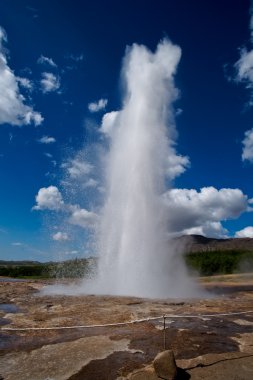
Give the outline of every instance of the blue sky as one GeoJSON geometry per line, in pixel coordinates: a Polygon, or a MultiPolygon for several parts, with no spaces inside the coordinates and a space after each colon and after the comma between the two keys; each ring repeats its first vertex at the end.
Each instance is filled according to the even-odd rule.
{"type": "Polygon", "coordinates": [[[153,52],[162,38],[167,38],[182,49],[182,55],[175,78],[175,85],[181,93],[174,105],[176,125],[178,134],[176,150],[180,157],[187,157],[186,161],[179,163],[179,169],[173,179],[174,192],[166,195],[170,213],[177,215],[173,233],[200,233],[215,237],[253,236],[251,204],[253,196],[252,182],[253,144],[253,30],[250,1],[190,1],[185,0],[129,1],[36,1],[10,0],[0,2],[0,52],[1,56],[0,79],[0,158],[1,183],[0,190],[0,258],[46,260],[89,255],[92,248],[87,244],[92,222],[97,216],[102,197],[100,178],[102,170],[101,159],[108,143],[101,134],[105,113],[121,110],[123,86],[120,79],[122,62],[127,46],[141,43],[153,52]],[[187,213],[187,223],[177,216],[187,213]]]}

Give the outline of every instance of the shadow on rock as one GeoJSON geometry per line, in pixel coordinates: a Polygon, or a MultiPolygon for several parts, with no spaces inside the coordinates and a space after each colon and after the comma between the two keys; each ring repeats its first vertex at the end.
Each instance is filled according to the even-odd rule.
{"type": "Polygon", "coordinates": [[[175,380],[189,380],[191,377],[191,375],[184,370],[185,369],[179,368],[177,366],[177,374],[175,378],[175,380]]]}

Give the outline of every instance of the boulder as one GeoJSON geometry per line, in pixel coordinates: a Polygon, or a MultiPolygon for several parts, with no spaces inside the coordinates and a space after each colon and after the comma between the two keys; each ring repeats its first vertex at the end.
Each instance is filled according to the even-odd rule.
{"type": "Polygon", "coordinates": [[[158,376],[156,374],[154,369],[152,365],[149,365],[142,369],[134,371],[128,378],[130,380],[159,380],[158,376]]]}
{"type": "Polygon", "coordinates": [[[153,364],[155,371],[156,375],[160,378],[167,380],[173,380],[176,378],[177,372],[177,368],[175,360],[173,351],[171,350],[167,350],[158,354],[155,358],[153,364]]]}

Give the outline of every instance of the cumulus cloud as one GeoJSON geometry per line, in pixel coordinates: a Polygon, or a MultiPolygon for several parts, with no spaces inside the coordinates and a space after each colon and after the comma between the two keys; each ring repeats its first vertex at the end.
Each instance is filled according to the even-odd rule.
{"type": "Polygon", "coordinates": [[[42,75],[42,78],[40,82],[41,84],[41,88],[43,93],[45,94],[50,92],[54,92],[60,88],[60,78],[52,73],[48,72],[44,72],[40,75],[42,75]]]}
{"type": "Polygon", "coordinates": [[[54,67],[56,68],[57,66],[55,62],[54,62],[52,58],[49,58],[45,56],[42,55],[38,58],[37,63],[39,64],[46,65],[50,65],[48,66],[54,67]]]}
{"type": "Polygon", "coordinates": [[[242,155],[242,159],[243,161],[247,160],[253,163],[253,129],[252,129],[245,132],[245,137],[243,141],[242,142],[243,148],[242,155]]]}
{"type": "Polygon", "coordinates": [[[82,178],[87,175],[90,174],[93,168],[93,166],[88,162],[84,160],[79,158],[75,158],[63,164],[63,167],[65,167],[67,172],[70,177],[70,178],[75,179],[82,178]]]}
{"type": "Polygon", "coordinates": [[[190,167],[190,161],[189,157],[176,154],[175,149],[171,148],[171,151],[168,157],[167,164],[167,174],[168,178],[172,180],[178,176],[185,172],[186,169],[190,167]]]}
{"type": "Polygon", "coordinates": [[[88,104],[88,107],[89,111],[93,113],[98,112],[105,109],[107,105],[108,101],[107,99],[102,98],[96,102],[92,102],[88,104]]]}
{"type": "Polygon", "coordinates": [[[225,220],[237,218],[242,213],[248,211],[249,207],[249,200],[240,189],[233,189],[225,188],[218,190],[213,187],[204,187],[198,192],[194,189],[172,189],[164,194],[164,200],[168,210],[169,220],[170,220],[169,227],[171,233],[189,234],[192,233],[200,233],[207,236],[219,237],[226,236],[227,232],[222,226],[220,222],[225,220]]]}
{"type": "Polygon", "coordinates": [[[57,140],[53,137],[48,136],[44,136],[38,140],[40,143],[47,144],[55,143],[56,141],[57,140]]]}
{"type": "Polygon", "coordinates": [[[53,240],[61,242],[70,240],[68,235],[67,233],[58,231],[58,232],[52,235],[52,238],[53,240]]]}
{"type": "Polygon", "coordinates": [[[46,188],[41,188],[38,192],[35,199],[37,204],[32,208],[35,210],[55,210],[57,211],[63,208],[64,204],[61,193],[60,192],[57,187],[53,186],[50,186],[46,188]]]}
{"type": "Polygon", "coordinates": [[[39,112],[34,111],[32,107],[26,104],[26,100],[24,96],[20,93],[19,83],[24,86],[25,82],[28,87],[28,81],[23,78],[16,77],[13,71],[8,65],[7,59],[3,45],[7,42],[7,37],[6,33],[3,28],[0,27],[0,97],[0,124],[8,123],[8,124],[20,126],[29,124],[34,123],[36,126],[42,124],[43,118],[39,112]]]}
{"type": "Polygon", "coordinates": [[[240,238],[253,238],[253,226],[248,226],[243,229],[236,232],[235,237],[240,238]]]}
{"type": "Polygon", "coordinates": [[[71,224],[79,226],[83,228],[89,228],[94,227],[95,224],[97,220],[97,216],[95,213],[82,208],[78,208],[77,206],[77,208],[73,210],[72,214],[69,219],[69,221],[71,224]]]}
{"type": "MultiPolygon", "coordinates": [[[[24,124],[29,124],[34,123],[36,127],[37,126],[40,125],[43,121],[44,119],[39,112],[35,112],[29,107],[27,108],[30,108],[26,110],[26,112],[23,117],[24,124]]],[[[22,124],[17,124],[20,125],[22,124]]]]}
{"type": "Polygon", "coordinates": [[[103,118],[102,119],[102,123],[99,131],[108,136],[111,136],[115,128],[117,127],[119,115],[120,115],[120,111],[111,111],[111,112],[104,114],[103,118]]]}
{"type": "Polygon", "coordinates": [[[18,77],[17,75],[16,79],[21,86],[26,89],[30,91],[34,90],[33,89],[33,84],[31,80],[27,78],[23,77],[18,77]]]}
{"type": "MultiPolygon", "coordinates": [[[[66,203],[64,201],[61,193],[56,186],[50,186],[46,188],[41,188],[35,198],[36,200],[36,204],[33,208],[33,210],[49,210],[58,212],[61,211],[67,215],[68,219],[67,218],[68,223],[84,228],[92,228],[95,226],[98,216],[94,212],[81,208],[77,205],[74,205],[66,203]]],[[[64,232],[59,231],[51,236],[53,239],[59,241],[64,241],[69,240],[69,236],[64,232]]]]}
{"type": "Polygon", "coordinates": [[[228,237],[228,230],[224,228],[220,222],[206,222],[204,225],[196,227],[189,228],[182,231],[180,234],[189,235],[200,235],[208,237],[219,238],[224,238],[228,237]]]}

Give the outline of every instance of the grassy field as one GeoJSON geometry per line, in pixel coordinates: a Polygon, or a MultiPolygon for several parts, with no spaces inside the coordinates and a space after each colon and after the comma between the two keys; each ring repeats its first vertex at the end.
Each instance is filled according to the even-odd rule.
{"type": "Polygon", "coordinates": [[[235,250],[228,250],[220,251],[195,252],[187,254],[185,258],[187,266],[196,271],[202,276],[208,276],[220,274],[245,273],[253,271],[253,252],[249,251],[235,250]]]}
{"type": "MultiPolygon", "coordinates": [[[[200,276],[209,276],[223,274],[242,273],[253,272],[253,251],[231,250],[218,250],[216,251],[212,251],[188,253],[184,256],[187,266],[195,272],[199,273],[200,276]]],[[[0,276],[4,276],[18,278],[81,278],[89,275],[96,265],[96,259],[92,262],[88,259],[75,259],[57,263],[18,262],[0,262],[0,276]]]]}
{"type": "Polygon", "coordinates": [[[62,262],[54,263],[48,263],[10,262],[0,263],[0,276],[3,276],[17,278],[32,278],[36,279],[49,278],[82,278],[90,272],[90,261],[87,259],[76,259],[62,262]]]}

